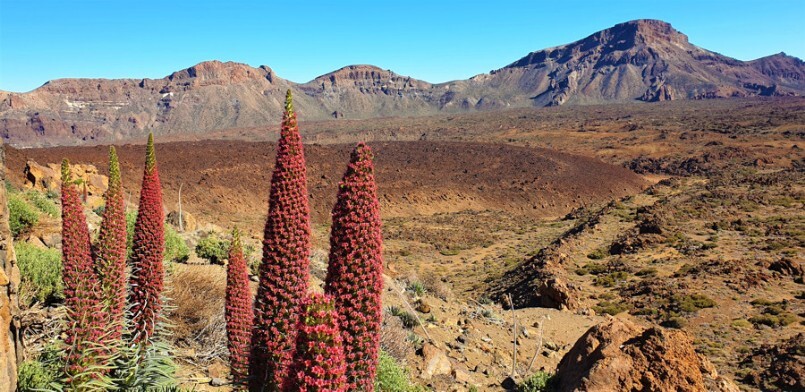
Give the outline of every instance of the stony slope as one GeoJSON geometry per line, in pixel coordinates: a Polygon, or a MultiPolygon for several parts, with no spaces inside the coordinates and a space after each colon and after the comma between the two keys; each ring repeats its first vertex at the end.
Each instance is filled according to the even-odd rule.
{"type": "Polygon", "coordinates": [[[665,22],[653,20],[638,20],[617,25],[570,44],[531,53],[503,68],[465,80],[433,84],[368,65],[347,66],[303,84],[297,84],[280,78],[267,66],[254,67],[232,62],[207,61],[160,79],[62,79],[51,81],[28,93],[0,92],[0,135],[10,143],[19,146],[79,144],[125,140],[141,137],[150,129],[160,134],[202,134],[221,129],[259,127],[278,122],[285,91],[290,88],[296,93],[296,104],[302,120],[319,120],[335,118],[357,119],[393,116],[414,116],[445,112],[463,112],[518,107],[615,102],[649,101],[805,94],[805,62],[782,53],[748,62],[739,61],[695,46],[682,34],[665,22]]]}

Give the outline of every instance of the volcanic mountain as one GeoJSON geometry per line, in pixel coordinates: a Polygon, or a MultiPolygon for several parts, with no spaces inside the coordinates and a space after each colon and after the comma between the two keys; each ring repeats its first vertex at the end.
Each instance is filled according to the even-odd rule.
{"type": "Polygon", "coordinates": [[[637,20],[620,24],[569,44],[534,52],[500,69],[464,80],[433,84],[368,65],[348,66],[301,84],[282,79],[267,66],[254,67],[232,62],[207,61],[160,79],[62,79],[51,81],[28,93],[0,92],[0,133],[5,141],[22,146],[116,141],[142,137],[148,130],[161,134],[200,134],[223,129],[265,126],[279,122],[285,91],[290,88],[295,94],[295,106],[303,120],[354,119],[391,116],[413,116],[447,112],[461,112],[519,107],[618,102],[726,98],[735,97],[805,95],[805,62],[782,53],[747,62],[734,59],[696,46],[669,24],[658,20],[637,20]]]}

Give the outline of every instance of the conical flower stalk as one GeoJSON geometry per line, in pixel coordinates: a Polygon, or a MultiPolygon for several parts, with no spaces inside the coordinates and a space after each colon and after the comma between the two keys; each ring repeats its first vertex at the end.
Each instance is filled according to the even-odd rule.
{"type": "Polygon", "coordinates": [[[251,337],[251,330],[253,319],[253,308],[247,262],[244,256],[239,232],[235,228],[228,258],[226,295],[225,302],[225,316],[231,372],[235,388],[242,389],[247,385],[251,337]]]}
{"type": "Polygon", "coordinates": [[[162,303],[161,295],[163,290],[164,280],[163,255],[164,251],[164,216],[161,185],[158,172],[155,152],[153,134],[150,133],[146,151],[146,159],[139,202],[138,212],[134,227],[131,263],[130,291],[129,300],[132,314],[131,325],[132,339],[134,343],[148,342],[154,333],[155,326],[160,318],[162,303]]]}
{"type": "Polygon", "coordinates": [[[310,295],[303,305],[304,311],[299,323],[296,349],[294,362],[286,391],[291,392],[341,392],[346,391],[345,364],[343,345],[338,323],[338,315],[335,311],[332,299],[318,292],[310,295]]]}
{"type": "Polygon", "coordinates": [[[98,273],[101,291],[102,301],[108,317],[106,324],[109,329],[109,342],[119,341],[122,334],[124,313],[126,304],[126,258],[127,254],[126,245],[127,238],[126,227],[126,215],[119,163],[117,154],[114,147],[110,147],[109,156],[109,185],[104,197],[105,205],[97,243],[95,249],[95,268],[98,273]]]}
{"type": "Polygon", "coordinates": [[[62,241],[62,274],[64,286],[65,307],[67,312],[68,320],[64,331],[66,348],[65,361],[65,370],[69,385],[78,388],[93,377],[94,368],[102,365],[100,343],[104,340],[106,318],[103,309],[97,277],[92,263],[90,236],[77,185],[70,175],[69,162],[65,159],[61,165],[62,241]]]}
{"type": "Polygon", "coordinates": [[[289,89],[287,95],[280,137],[277,143],[276,161],[271,181],[268,214],[264,232],[263,257],[259,270],[260,279],[255,304],[255,314],[252,339],[252,353],[250,361],[250,387],[252,391],[277,391],[282,389],[293,357],[301,302],[305,297],[308,285],[310,242],[310,219],[304,150],[289,89]]]}
{"type": "Polygon", "coordinates": [[[336,204],[333,209],[328,271],[325,284],[325,292],[335,300],[335,306],[338,313],[346,358],[347,390],[373,391],[379,350],[379,335],[382,321],[381,304],[383,262],[382,257],[382,233],[380,211],[374,175],[373,154],[368,146],[361,142],[352,152],[350,162],[339,186],[336,204]]]}

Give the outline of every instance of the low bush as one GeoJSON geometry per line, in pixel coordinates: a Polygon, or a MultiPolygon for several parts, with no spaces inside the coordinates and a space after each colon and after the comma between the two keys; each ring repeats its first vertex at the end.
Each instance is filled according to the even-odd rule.
{"type": "Polygon", "coordinates": [[[14,245],[21,276],[20,298],[24,305],[30,305],[35,301],[46,304],[61,300],[63,296],[61,253],[55,249],[45,249],[23,242],[16,242],[14,245]]]}
{"type": "Polygon", "coordinates": [[[690,313],[695,312],[701,309],[714,307],[716,305],[713,300],[705,295],[699,294],[690,294],[692,295],[678,296],[673,296],[671,299],[671,308],[678,311],[690,313]]]}
{"type": "Polygon", "coordinates": [[[199,240],[195,248],[195,252],[200,258],[207,259],[210,263],[223,265],[228,256],[228,250],[231,242],[221,238],[216,234],[211,232],[199,240]]]}
{"type": "Polygon", "coordinates": [[[609,250],[604,248],[600,248],[592,252],[587,255],[588,258],[594,260],[600,260],[605,258],[609,256],[609,250]]]}
{"type": "Polygon", "coordinates": [[[549,373],[540,371],[530,376],[524,380],[518,385],[517,390],[519,392],[545,392],[553,390],[553,375],[549,373]]]}
{"type": "Polygon", "coordinates": [[[190,254],[190,250],[183,238],[170,226],[166,224],[165,229],[165,243],[164,262],[186,262],[189,258],[190,254]]]}
{"type": "Polygon", "coordinates": [[[623,312],[629,310],[629,306],[622,302],[601,301],[597,305],[592,308],[596,313],[601,314],[616,315],[623,312]]]}
{"type": "Polygon", "coordinates": [[[61,356],[61,351],[54,346],[46,346],[37,360],[31,360],[21,363],[18,369],[18,381],[17,391],[24,392],[59,390],[63,388],[61,377],[63,365],[60,360],[61,356]]]}
{"type": "Polygon", "coordinates": [[[594,284],[598,286],[609,287],[613,287],[619,283],[627,280],[629,275],[626,271],[617,271],[604,275],[600,275],[595,278],[594,284]]]}
{"type": "Polygon", "coordinates": [[[379,355],[379,359],[375,381],[375,387],[378,392],[414,392],[424,390],[411,382],[407,370],[392,357],[382,350],[379,355]]]}
{"type": "Polygon", "coordinates": [[[9,221],[10,229],[15,238],[21,234],[29,231],[39,220],[39,212],[32,206],[18,193],[8,193],[9,221]]]}

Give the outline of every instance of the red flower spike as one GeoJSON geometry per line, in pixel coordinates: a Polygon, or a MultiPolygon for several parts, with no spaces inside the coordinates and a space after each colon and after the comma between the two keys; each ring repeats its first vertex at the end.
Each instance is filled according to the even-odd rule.
{"type": "Polygon", "coordinates": [[[109,176],[109,186],[105,194],[105,206],[99,233],[98,241],[94,250],[95,260],[95,268],[98,274],[103,304],[108,317],[106,322],[109,329],[108,339],[111,344],[122,337],[123,320],[126,302],[126,240],[127,236],[126,215],[118,157],[114,147],[110,147],[109,156],[110,161],[109,176]]]}
{"type": "Polygon", "coordinates": [[[161,185],[158,172],[155,154],[153,135],[150,133],[147,146],[146,163],[142,183],[138,212],[134,228],[131,262],[132,270],[130,281],[131,289],[129,299],[132,309],[132,340],[136,343],[147,342],[153,336],[155,325],[159,319],[162,306],[161,295],[164,283],[163,255],[164,251],[164,217],[161,185]]]}
{"type": "Polygon", "coordinates": [[[335,311],[332,299],[328,296],[316,293],[309,296],[303,305],[304,312],[299,323],[296,350],[294,361],[286,388],[286,392],[345,392],[346,381],[345,374],[346,367],[342,341],[338,325],[338,315],[335,311]]]}
{"type": "Polygon", "coordinates": [[[347,390],[373,391],[379,350],[379,336],[382,317],[381,303],[383,262],[382,257],[382,233],[380,211],[374,175],[373,153],[367,145],[360,142],[352,152],[350,162],[340,184],[336,204],[333,209],[328,272],[325,284],[325,292],[334,298],[341,328],[347,367],[347,390]]]}
{"type": "Polygon", "coordinates": [[[291,93],[288,89],[280,136],[277,145],[276,161],[271,182],[268,216],[266,221],[263,246],[263,259],[259,269],[259,285],[256,299],[250,363],[250,390],[255,391],[279,391],[284,384],[293,357],[301,302],[307,291],[309,270],[310,220],[304,151],[292,102],[291,93]]]}
{"type": "Polygon", "coordinates": [[[227,280],[225,304],[225,315],[231,371],[235,388],[243,389],[246,384],[248,378],[251,331],[253,319],[253,313],[247,262],[244,257],[239,232],[235,229],[231,246],[229,252],[227,271],[227,280]]]}
{"type": "Polygon", "coordinates": [[[62,271],[64,287],[65,305],[69,319],[65,330],[67,351],[65,358],[65,369],[70,385],[79,385],[88,380],[92,367],[100,364],[98,346],[105,334],[106,317],[103,311],[97,277],[92,264],[90,237],[78,189],[70,175],[69,162],[65,159],[61,166],[62,178],[61,196],[62,210],[62,271]]]}

